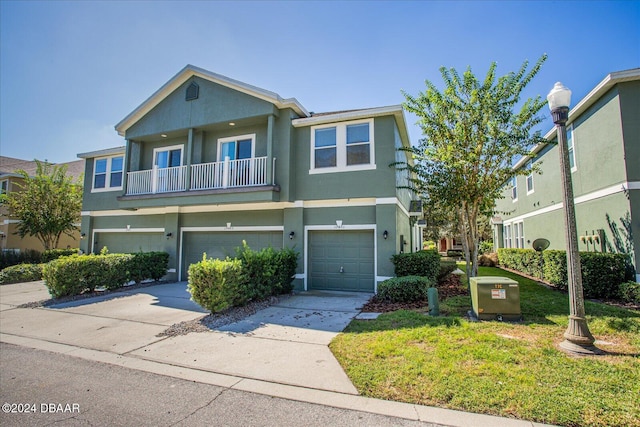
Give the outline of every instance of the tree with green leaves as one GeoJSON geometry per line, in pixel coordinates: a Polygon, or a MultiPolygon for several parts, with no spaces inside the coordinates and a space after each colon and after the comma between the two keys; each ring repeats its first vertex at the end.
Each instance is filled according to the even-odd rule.
{"type": "Polygon", "coordinates": [[[72,177],[66,175],[67,165],[54,165],[36,160],[37,167],[35,176],[31,176],[24,170],[15,171],[22,177],[23,181],[14,183],[18,189],[2,196],[2,203],[7,206],[11,217],[20,221],[17,226],[17,233],[23,238],[28,235],[34,236],[42,243],[45,250],[56,248],[62,233],[71,236],[78,228],[76,224],[80,222],[80,214],[82,203],[82,186],[81,181],[73,182],[72,177]]]}
{"type": "Polygon", "coordinates": [[[530,70],[528,61],[524,62],[519,70],[496,78],[496,62],[492,63],[484,79],[480,80],[472,72],[469,66],[461,76],[455,69],[439,68],[446,87],[441,92],[433,82],[426,81],[426,91],[413,96],[403,91],[405,98],[404,109],[417,115],[423,135],[417,146],[406,148],[413,156],[414,164],[396,164],[396,167],[409,169],[411,188],[424,199],[426,208],[438,212],[444,217],[451,216],[461,238],[467,265],[467,277],[476,276],[480,235],[479,222],[483,215],[490,215],[503,187],[513,176],[539,172],[539,167],[527,170],[513,168],[513,161],[530,153],[531,148],[543,140],[541,133],[533,129],[543,121],[540,111],[547,103],[539,96],[521,102],[521,93],[539,71],[547,56],[543,55],[530,70]]]}

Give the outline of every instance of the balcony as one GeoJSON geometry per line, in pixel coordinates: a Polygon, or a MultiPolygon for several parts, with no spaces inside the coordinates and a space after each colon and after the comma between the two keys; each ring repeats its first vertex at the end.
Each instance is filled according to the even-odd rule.
{"type": "Polygon", "coordinates": [[[225,161],[191,165],[189,170],[188,166],[183,166],[164,168],[154,168],[150,170],[127,172],[127,187],[126,196],[130,196],[188,191],[195,190],[211,190],[260,186],[267,185],[268,180],[267,173],[267,157],[231,160],[227,157],[225,161]]]}

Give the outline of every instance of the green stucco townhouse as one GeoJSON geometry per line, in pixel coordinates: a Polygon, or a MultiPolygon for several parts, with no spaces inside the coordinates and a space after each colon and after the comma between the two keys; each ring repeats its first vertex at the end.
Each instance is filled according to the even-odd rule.
{"type": "MultiPolygon", "coordinates": [[[[640,68],[610,73],[583,99],[571,106],[567,127],[567,135],[575,202],[580,251],[631,252],[636,271],[636,280],[640,280],[640,197],[640,68]]],[[[532,163],[541,162],[542,175],[532,174],[515,178],[505,187],[504,198],[496,202],[497,217],[493,218],[495,243],[496,247],[529,248],[535,239],[542,238],[549,240],[551,249],[565,249],[565,231],[562,210],[561,179],[555,126],[545,136],[547,142],[536,147],[533,156],[522,158],[515,168],[529,168],[532,163]]]]}
{"type": "Polygon", "coordinates": [[[214,258],[232,255],[244,239],[253,249],[293,247],[301,254],[294,284],[298,290],[324,289],[374,292],[378,282],[394,275],[391,255],[419,247],[420,229],[409,220],[410,193],[397,188],[406,182],[406,175],[389,166],[393,161],[409,161],[399,148],[410,144],[402,106],[393,106],[318,114],[310,113],[295,99],[284,99],[275,93],[188,65],[115,126],[127,143],[123,146],[78,155],[86,161],[81,250],[96,253],[106,246],[111,253],[161,250],[170,253],[168,280],[186,280],[189,265],[202,259],[203,253],[214,258]]]}

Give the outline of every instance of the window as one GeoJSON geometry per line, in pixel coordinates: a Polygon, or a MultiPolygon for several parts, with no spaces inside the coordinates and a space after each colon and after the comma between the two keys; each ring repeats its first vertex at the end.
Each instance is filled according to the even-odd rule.
{"type": "Polygon", "coordinates": [[[373,118],[336,124],[316,126],[311,128],[311,164],[310,173],[323,173],[370,169],[375,169],[374,155],[373,118]]]}
{"type": "Polygon", "coordinates": [[[520,248],[524,249],[525,247],[525,240],[523,226],[523,222],[520,222],[514,225],[517,228],[518,232],[517,231],[518,236],[517,247],[520,248]]]}
{"type": "Polygon", "coordinates": [[[0,181],[0,194],[7,194],[8,192],[8,180],[4,180],[0,181]]]}
{"type": "Polygon", "coordinates": [[[178,146],[163,147],[154,149],[154,166],[160,169],[164,168],[177,167],[182,165],[182,159],[183,145],[176,145],[178,146]]]}
{"type": "Polygon", "coordinates": [[[106,191],[110,191],[122,189],[123,175],[123,156],[114,156],[116,157],[99,158],[94,160],[94,164],[93,185],[92,192],[106,191]]]}
{"type": "Polygon", "coordinates": [[[568,127],[567,134],[567,146],[569,158],[569,162],[570,168],[572,172],[577,170],[575,155],[575,150],[574,131],[573,124],[568,127]]]}
{"type": "Polygon", "coordinates": [[[218,161],[224,161],[227,156],[231,160],[249,159],[254,157],[255,143],[255,134],[251,134],[249,135],[245,135],[226,138],[222,138],[218,140],[218,161]]]}
{"type": "Polygon", "coordinates": [[[514,202],[517,201],[518,197],[517,186],[517,176],[513,176],[511,180],[511,195],[512,199],[514,202]]]}
{"type": "Polygon", "coordinates": [[[504,239],[504,248],[525,248],[524,226],[523,222],[518,222],[503,226],[504,232],[503,237],[504,239]]]}
{"type": "Polygon", "coordinates": [[[505,225],[504,228],[504,247],[506,248],[510,248],[512,247],[511,240],[511,230],[512,226],[510,225],[505,225]]]}
{"type": "Polygon", "coordinates": [[[532,168],[532,160],[528,161],[525,167],[529,172],[528,176],[527,174],[526,180],[527,194],[530,194],[534,192],[534,184],[532,168]]]}

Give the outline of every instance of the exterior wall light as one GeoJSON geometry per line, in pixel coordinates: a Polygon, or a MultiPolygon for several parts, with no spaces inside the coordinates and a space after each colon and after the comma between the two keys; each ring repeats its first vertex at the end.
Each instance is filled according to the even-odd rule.
{"type": "Polygon", "coordinates": [[[343,221],[341,220],[336,220],[336,224],[337,228],[342,228],[343,224],[343,221]]]}
{"type": "Polygon", "coordinates": [[[86,237],[86,233],[82,232],[84,233],[81,233],[80,238],[83,239],[86,237]]]}
{"type": "Polygon", "coordinates": [[[383,238],[386,240],[387,239],[389,234],[387,230],[386,229],[383,233],[383,238]]]}
{"type": "Polygon", "coordinates": [[[292,241],[295,235],[295,232],[293,231],[292,230],[289,234],[290,241],[291,239],[292,241]]]}
{"type": "Polygon", "coordinates": [[[166,235],[167,239],[171,238],[172,236],[172,232],[168,232],[166,235]]]}

